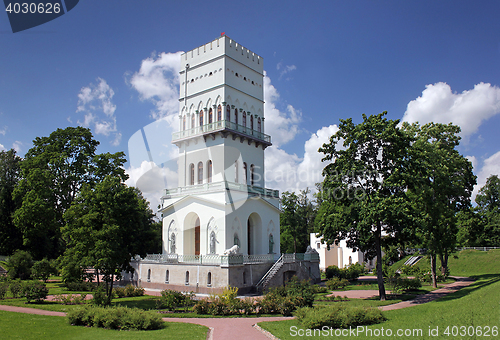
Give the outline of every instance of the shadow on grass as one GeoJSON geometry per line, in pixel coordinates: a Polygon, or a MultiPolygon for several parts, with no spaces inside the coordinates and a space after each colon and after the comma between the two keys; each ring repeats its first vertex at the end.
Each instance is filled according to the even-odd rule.
{"type": "Polygon", "coordinates": [[[478,275],[470,277],[476,281],[466,287],[464,287],[455,292],[446,295],[435,301],[441,302],[453,300],[461,298],[468,295],[477,290],[495,283],[500,281],[500,274],[485,274],[481,275],[478,275]]]}

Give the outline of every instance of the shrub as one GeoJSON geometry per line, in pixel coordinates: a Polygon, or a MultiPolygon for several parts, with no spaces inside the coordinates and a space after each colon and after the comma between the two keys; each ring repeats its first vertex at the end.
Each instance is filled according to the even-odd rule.
{"type": "Polygon", "coordinates": [[[0,285],[0,299],[4,299],[5,296],[7,292],[9,286],[7,282],[1,282],[0,285]]]}
{"type": "Polygon", "coordinates": [[[70,291],[84,291],[89,292],[93,291],[97,289],[97,285],[95,283],[84,281],[80,281],[82,282],[67,282],[64,284],[68,289],[70,291]]]}
{"type": "Polygon", "coordinates": [[[348,286],[349,282],[347,279],[340,279],[337,277],[333,277],[333,278],[327,281],[326,284],[328,290],[334,290],[343,289],[347,284],[348,286]]]}
{"type": "Polygon", "coordinates": [[[113,329],[132,330],[152,330],[162,328],[163,323],[159,314],[153,312],[136,309],[131,309],[124,307],[116,307],[112,308],[108,307],[100,307],[86,306],[86,307],[72,310],[67,313],[68,320],[71,325],[89,326],[113,329]]]}
{"type": "Polygon", "coordinates": [[[201,299],[196,302],[193,307],[193,311],[198,314],[202,315],[207,314],[209,314],[210,301],[207,299],[201,299]]]}
{"type": "Polygon", "coordinates": [[[46,282],[49,276],[52,274],[56,273],[56,269],[55,269],[50,261],[45,258],[42,260],[38,261],[34,263],[31,269],[31,274],[32,278],[36,279],[40,279],[46,282]]]}
{"type": "Polygon", "coordinates": [[[343,328],[356,327],[362,325],[368,325],[383,322],[385,318],[380,310],[376,308],[348,307],[338,304],[332,306],[311,308],[308,307],[299,309],[296,311],[295,315],[304,328],[313,328],[320,329],[325,326],[335,328],[343,328]]]}
{"type": "Polygon", "coordinates": [[[185,295],[183,293],[176,291],[167,289],[161,292],[161,296],[156,301],[156,309],[165,309],[173,311],[179,307],[186,307],[192,304],[192,298],[191,294],[185,295]]]}
{"type": "Polygon", "coordinates": [[[325,275],[327,279],[330,279],[334,277],[340,277],[340,268],[334,265],[327,267],[325,271],[325,275]]]}
{"type": "Polygon", "coordinates": [[[336,277],[340,279],[346,279],[350,281],[357,280],[361,274],[365,272],[365,268],[361,263],[356,263],[341,269],[336,266],[330,266],[326,268],[325,274],[327,279],[332,279],[330,278],[336,277]]]}
{"type": "Polygon", "coordinates": [[[21,293],[22,293],[23,287],[22,281],[18,280],[11,280],[9,284],[9,289],[14,298],[16,298],[20,297],[21,293]]]}
{"type": "Polygon", "coordinates": [[[14,279],[18,278],[22,280],[29,279],[31,275],[31,270],[33,263],[32,256],[28,252],[21,250],[16,250],[13,255],[9,257],[7,264],[8,269],[7,272],[9,278],[14,279]]]}
{"type": "Polygon", "coordinates": [[[416,278],[414,279],[397,278],[392,285],[392,289],[393,293],[397,293],[398,294],[403,293],[409,290],[417,290],[421,287],[421,283],[419,279],[416,278]]]}
{"type": "Polygon", "coordinates": [[[144,290],[143,288],[135,287],[130,284],[123,288],[119,287],[114,289],[114,293],[116,294],[118,298],[129,297],[143,296],[144,294],[144,290]]]}
{"type": "Polygon", "coordinates": [[[26,298],[28,303],[32,302],[30,301],[40,302],[47,298],[48,293],[48,289],[45,284],[38,281],[29,281],[24,283],[22,291],[23,294],[26,298]]]}
{"type": "Polygon", "coordinates": [[[95,289],[92,293],[93,297],[90,303],[96,306],[106,306],[110,304],[110,300],[107,297],[105,291],[102,286],[97,286],[96,291],[95,289]]]}
{"type": "Polygon", "coordinates": [[[84,303],[86,298],[86,294],[75,295],[71,294],[67,295],[57,294],[54,299],[59,302],[65,305],[75,305],[82,304],[84,303]]]}

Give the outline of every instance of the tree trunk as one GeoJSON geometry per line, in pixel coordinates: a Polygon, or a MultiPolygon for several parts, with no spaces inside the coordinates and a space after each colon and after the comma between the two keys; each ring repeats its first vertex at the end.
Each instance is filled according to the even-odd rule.
{"type": "Polygon", "coordinates": [[[435,254],[431,254],[430,256],[431,270],[432,284],[434,288],[437,288],[436,273],[436,256],[435,254]]]}
{"type": "Polygon", "coordinates": [[[109,292],[107,292],[107,299],[108,305],[111,305],[112,295],[113,286],[114,278],[114,274],[111,275],[111,280],[109,292]]]}
{"type": "Polygon", "coordinates": [[[449,253],[445,252],[443,257],[443,254],[440,254],[441,268],[441,273],[443,276],[447,276],[446,275],[448,264],[448,254],[449,253]]]}
{"type": "Polygon", "coordinates": [[[377,230],[375,234],[375,244],[377,260],[376,262],[377,270],[377,280],[379,291],[379,296],[381,301],[385,301],[386,300],[386,296],[382,267],[382,261],[381,238],[381,229],[380,222],[378,222],[377,225],[377,230]]]}

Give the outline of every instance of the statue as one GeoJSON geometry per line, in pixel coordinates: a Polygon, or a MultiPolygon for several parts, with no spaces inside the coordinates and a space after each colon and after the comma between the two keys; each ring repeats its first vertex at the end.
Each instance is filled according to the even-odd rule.
{"type": "Polygon", "coordinates": [[[273,254],[274,252],[273,253],[274,243],[273,236],[274,235],[270,234],[269,239],[269,254],[273,254]]]}
{"type": "Polygon", "coordinates": [[[170,252],[171,254],[175,254],[176,250],[175,235],[174,233],[171,234],[170,243],[170,252]]]}
{"type": "Polygon", "coordinates": [[[224,255],[238,255],[239,253],[239,246],[237,245],[233,245],[231,248],[227,249],[224,251],[224,255]]]}
{"type": "Polygon", "coordinates": [[[216,237],[214,231],[212,231],[210,235],[210,254],[215,254],[216,250],[216,237]]]}

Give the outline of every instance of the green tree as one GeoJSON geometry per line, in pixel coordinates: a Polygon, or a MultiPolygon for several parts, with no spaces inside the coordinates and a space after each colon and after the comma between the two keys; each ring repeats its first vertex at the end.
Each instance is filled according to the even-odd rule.
{"type": "Polygon", "coordinates": [[[63,237],[68,240],[68,247],[64,255],[71,259],[70,264],[76,261],[82,268],[91,267],[95,269],[97,275],[102,275],[106,285],[105,289],[108,303],[111,301],[114,278],[120,278],[122,271],[132,272],[134,268],[130,267],[130,259],[136,255],[144,256],[154,240],[153,213],[149,208],[148,203],[137,189],[129,187],[122,183],[118,177],[109,176],[93,187],[89,185],[85,185],[78,196],[64,215],[67,224],[63,229],[63,237]]]}
{"type": "Polygon", "coordinates": [[[19,201],[14,200],[12,194],[20,178],[20,166],[21,158],[16,155],[16,151],[12,149],[8,151],[0,151],[0,241],[0,254],[6,255],[10,255],[16,250],[22,248],[22,235],[19,230],[15,225],[13,221],[13,215],[17,208],[20,206],[19,201]]]}
{"type": "Polygon", "coordinates": [[[486,183],[479,191],[476,197],[475,201],[477,205],[477,212],[480,219],[483,223],[483,231],[482,235],[484,238],[482,245],[491,246],[500,246],[500,180],[497,175],[493,175],[488,178],[486,183]]]}
{"type": "Polygon", "coordinates": [[[31,269],[33,265],[33,260],[31,255],[26,251],[20,250],[16,250],[12,256],[10,256],[7,262],[7,273],[10,279],[14,279],[18,278],[22,280],[30,279],[31,273],[31,269]]]}
{"type": "Polygon", "coordinates": [[[294,193],[286,192],[282,193],[281,200],[281,204],[282,212],[280,216],[280,248],[282,253],[304,253],[309,243],[309,233],[314,231],[315,208],[313,203],[308,197],[310,191],[307,187],[305,190],[301,190],[298,195],[294,193]]]}
{"type": "MultiPolygon", "coordinates": [[[[340,121],[339,131],[331,137],[329,143],[325,143],[319,151],[325,154],[323,161],[331,161],[323,170],[324,180],[321,186],[322,202],[316,219],[318,231],[329,246],[345,238],[349,247],[365,252],[369,258],[382,259],[381,248],[391,242],[402,240],[412,235],[409,204],[405,195],[408,185],[405,175],[408,165],[408,150],[410,146],[410,139],[397,128],[399,121],[385,119],[386,111],[378,115],[363,116],[363,122],[356,125],[349,119],[340,121]]],[[[377,264],[377,279],[380,299],[385,301],[386,297],[381,260],[377,264]]]]}
{"type": "Polygon", "coordinates": [[[431,123],[421,126],[416,123],[411,125],[406,123],[402,127],[408,135],[415,140],[411,148],[412,168],[411,177],[415,184],[408,194],[414,203],[416,219],[422,241],[423,247],[427,248],[431,261],[431,270],[433,286],[437,288],[436,275],[436,257],[439,256],[442,264],[442,274],[446,273],[449,254],[456,248],[458,231],[457,222],[457,212],[470,209],[470,198],[476,178],[472,171],[472,164],[456,150],[460,140],[460,130],[459,126],[431,123]]]}
{"type": "Polygon", "coordinates": [[[82,127],[69,127],[65,129],[58,129],[51,133],[49,137],[37,137],[33,142],[34,146],[27,152],[21,164],[22,178],[14,191],[14,197],[22,202],[21,207],[14,213],[14,222],[22,233],[24,247],[31,252],[35,259],[50,258],[55,258],[63,252],[65,246],[61,236],[61,229],[64,224],[63,215],[80,191],[83,185],[94,186],[107,175],[116,175],[123,179],[127,177],[122,166],[126,161],[123,152],[112,154],[96,154],[96,148],[100,142],[94,140],[90,130],[82,127]]]}
{"type": "Polygon", "coordinates": [[[31,276],[35,279],[41,279],[45,282],[46,282],[50,275],[56,273],[56,269],[55,269],[50,261],[45,258],[41,260],[34,263],[31,269],[31,276]]]}

